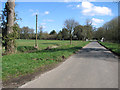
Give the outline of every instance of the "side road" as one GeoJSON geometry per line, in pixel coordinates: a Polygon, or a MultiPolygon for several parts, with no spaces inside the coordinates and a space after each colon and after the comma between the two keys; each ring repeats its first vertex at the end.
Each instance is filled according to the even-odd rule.
{"type": "Polygon", "coordinates": [[[109,51],[96,42],[92,42],[90,43],[82,49],[76,54],[71,57],[62,64],[56,68],[38,77],[34,80],[29,82],[24,85],[23,85],[19,88],[118,88],[118,60],[117,56],[114,55],[109,51]]]}

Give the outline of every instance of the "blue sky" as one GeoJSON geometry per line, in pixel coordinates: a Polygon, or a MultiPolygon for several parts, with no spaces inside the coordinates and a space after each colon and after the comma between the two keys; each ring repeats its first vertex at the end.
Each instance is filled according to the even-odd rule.
{"type": "Polygon", "coordinates": [[[19,17],[23,20],[18,22],[20,26],[20,27],[27,26],[31,28],[35,29],[35,15],[37,12],[38,16],[38,26],[42,25],[43,27],[43,31],[45,31],[49,32],[53,30],[56,30],[58,33],[64,26],[64,21],[67,19],[74,19],[80,23],[78,24],[85,25],[86,18],[87,19],[91,19],[94,27],[99,27],[103,25],[104,23],[109,21],[113,18],[117,16],[118,16],[118,7],[117,3],[111,2],[91,2],[86,1],[82,2],[48,2],[16,2],[16,4],[15,11],[17,12],[19,17]]]}

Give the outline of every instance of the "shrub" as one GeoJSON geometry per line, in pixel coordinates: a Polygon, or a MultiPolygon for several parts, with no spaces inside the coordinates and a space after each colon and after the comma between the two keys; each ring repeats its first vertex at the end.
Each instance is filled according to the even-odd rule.
{"type": "Polygon", "coordinates": [[[17,50],[21,52],[27,52],[35,50],[37,50],[37,48],[35,48],[32,46],[21,46],[17,47],[17,50]]]}

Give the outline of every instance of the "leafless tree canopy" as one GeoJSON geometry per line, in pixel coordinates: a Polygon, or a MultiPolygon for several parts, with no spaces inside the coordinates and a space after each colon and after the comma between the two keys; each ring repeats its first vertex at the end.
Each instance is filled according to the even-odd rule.
{"type": "Polygon", "coordinates": [[[93,25],[92,24],[92,21],[89,19],[86,20],[86,25],[89,26],[93,25]]]}
{"type": "Polygon", "coordinates": [[[70,31],[73,31],[74,28],[79,25],[79,23],[73,19],[70,19],[66,20],[64,24],[66,28],[70,31]]]}
{"type": "Polygon", "coordinates": [[[65,27],[69,30],[70,34],[70,44],[72,44],[72,31],[73,31],[75,27],[79,25],[79,23],[73,19],[69,19],[64,22],[65,27]]]}
{"type": "Polygon", "coordinates": [[[40,26],[39,29],[41,32],[43,30],[43,26],[40,26]]]}

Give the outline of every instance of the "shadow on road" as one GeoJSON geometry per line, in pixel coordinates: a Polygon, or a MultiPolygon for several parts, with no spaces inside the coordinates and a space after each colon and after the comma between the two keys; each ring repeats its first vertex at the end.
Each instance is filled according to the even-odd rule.
{"type": "Polygon", "coordinates": [[[76,54],[77,59],[78,58],[89,58],[90,59],[95,58],[97,60],[103,60],[113,62],[117,62],[118,61],[113,53],[112,54],[109,50],[102,48],[83,48],[83,50],[82,48],[78,54],[76,54]]]}

